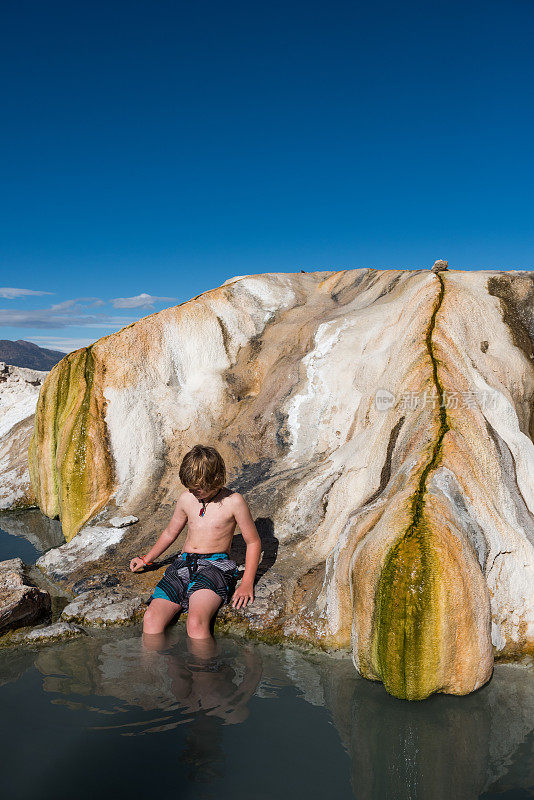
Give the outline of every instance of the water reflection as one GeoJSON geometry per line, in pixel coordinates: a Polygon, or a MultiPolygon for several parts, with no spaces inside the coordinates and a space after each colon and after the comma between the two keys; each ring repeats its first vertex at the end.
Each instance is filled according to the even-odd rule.
{"type": "Polygon", "coordinates": [[[244,721],[248,715],[247,703],[255,692],[262,674],[262,660],[258,649],[249,643],[230,649],[226,640],[193,640],[182,634],[167,651],[143,647],[140,636],[102,643],[97,637],[78,640],[63,648],[48,648],[36,657],[35,665],[43,672],[43,690],[68,696],[88,694],[114,697],[122,702],[122,714],[129,709],[164,712],[155,718],[145,715],[141,723],[137,717],[130,723],[123,719],[115,723],[94,727],[103,730],[119,728],[124,735],[131,726],[130,736],[172,729],[178,725],[192,722],[195,715],[216,716],[224,724],[235,724],[244,721]]]}
{"type": "Polygon", "coordinates": [[[221,637],[215,641],[190,640],[178,626],[161,647],[147,647],[140,631],[109,631],[34,651],[6,651],[0,654],[0,683],[17,682],[33,666],[40,671],[43,691],[54,696],[48,701],[74,712],[91,712],[89,729],[95,735],[135,737],[182,731],[174,758],[181,765],[184,780],[222,788],[234,748],[224,731],[229,727],[247,726],[243,770],[247,771],[247,747],[262,753],[263,758],[290,751],[296,785],[308,788],[300,796],[310,798],[318,791],[317,779],[310,779],[314,769],[325,771],[324,787],[334,778],[346,783],[348,795],[363,800],[416,800],[489,797],[500,787],[526,797],[532,785],[532,749],[534,721],[533,670],[514,665],[498,665],[490,684],[468,697],[435,696],[419,704],[390,698],[381,685],[358,678],[350,662],[221,637]],[[321,766],[315,763],[314,746],[325,752],[334,745],[328,727],[333,721],[338,737],[338,753],[321,766]],[[310,725],[308,707],[323,709],[310,725]],[[274,715],[275,735],[269,735],[267,726],[274,715]],[[343,752],[351,758],[344,767],[343,752]]]}
{"type": "Polygon", "coordinates": [[[34,563],[38,556],[50,548],[62,545],[65,541],[59,520],[46,517],[39,509],[23,509],[11,511],[0,511],[0,561],[15,557],[19,557],[27,563],[34,563]]]}
{"type": "Polygon", "coordinates": [[[356,796],[363,799],[393,797],[399,800],[415,800],[421,798],[477,798],[507,771],[518,748],[534,727],[534,696],[532,677],[514,667],[497,667],[491,686],[466,697],[434,697],[423,703],[409,703],[392,699],[385,705],[382,687],[371,684],[362,686],[351,697],[348,745],[351,753],[352,781],[356,796]]]}

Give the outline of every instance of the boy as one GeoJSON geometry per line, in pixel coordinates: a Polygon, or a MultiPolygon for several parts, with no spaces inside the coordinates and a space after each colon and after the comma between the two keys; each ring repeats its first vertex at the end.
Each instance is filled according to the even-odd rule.
{"type": "Polygon", "coordinates": [[[188,531],[182,551],[168,567],[156,586],[143,619],[143,633],[161,633],[178,611],[188,611],[187,632],[191,638],[200,639],[210,637],[210,621],[220,605],[231,600],[234,608],[244,607],[253,600],[253,583],[261,555],[261,541],[245,499],[237,492],[233,492],[225,487],[226,471],[223,458],[215,448],[196,444],[185,456],[179,470],[180,481],[188,489],[180,494],[171,520],[154,545],[145,556],[135,557],[130,561],[130,569],[136,573],[157,558],[174,542],[187,523],[188,531]],[[237,523],[246,543],[245,571],[239,586],[232,595],[238,575],[237,564],[227,556],[237,523]]]}

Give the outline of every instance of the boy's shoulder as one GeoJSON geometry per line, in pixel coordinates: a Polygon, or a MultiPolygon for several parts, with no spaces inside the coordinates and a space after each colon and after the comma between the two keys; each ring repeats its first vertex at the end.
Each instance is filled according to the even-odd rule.
{"type": "Polygon", "coordinates": [[[221,499],[231,505],[236,505],[238,506],[244,502],[245,502],[245,499],[241,493],[237,491],[223,487],[224,493],[221,499]]]}
{"type": "MultiPolygon", "coordinates": [[[[222,495],[221,500],[227,500],[234,501],[238,503],[242,502],[246,502],[244,496],[240,492],[230,489],[226,487],[222,487],[222,495]]],[[[187,489],[183,489],[178,496],[177,501],[179,502],[184,500],[186,501],[190,499],[196,500],[195,496],[187,489]]]]}
{"type": "Polygon", "coordinates": [[[246,499],[240,492],[236,491],[232,492],[229,498],[229,504],[232,509],[234,513],[238,514],[247,513],[251,513],[246,499]]]}
{"type": "Polygon", "coordinates": [[[229,490],[228,491],[228,497],[232,500],[239,503],[242,502],[246,502],[245,498],[244,497],[239,491],[229,490]]]}

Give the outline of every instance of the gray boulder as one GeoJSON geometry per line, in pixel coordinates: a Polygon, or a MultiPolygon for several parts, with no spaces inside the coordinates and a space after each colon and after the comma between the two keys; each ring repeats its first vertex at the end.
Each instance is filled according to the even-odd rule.
{"type": "Polygon", "coordinates": [[[60,617],[61,621],[71,622],[96,626],[104,626],[127,624],[141,618],[145,610],[148,597],[144,595],[134,596],[129,596],[119,589],[111,588],[103,590],[91,590],[81,594],[64,608],[60,617]]]}
{"type": "Polygon", "coordinates": [[[4,634],[10,630],[32,624],[51,614],[51,598],[48,592],[33,585],[25,573],[25,566],[20,558],[0,562],[0,635],[4,634]]]}

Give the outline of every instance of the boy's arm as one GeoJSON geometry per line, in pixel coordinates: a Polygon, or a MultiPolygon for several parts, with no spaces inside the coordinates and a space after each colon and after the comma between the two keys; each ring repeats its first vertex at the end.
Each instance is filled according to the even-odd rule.
{"type": "Polygon", "coordinates": [[[261,556],[261,541],[247,503],[241,494],[236,493],[234,503],[234,516],[246,543],[245,569],[241,581],[234,594],[232,602],[233,607],[246,606],[253,598],[253,583],[261,556]]]}
{"type": "Polygon", "coordinates": [[[145,556],[145,560],[149,562],[154,560],[160,556],[176,539],[187,523],[187,515],[182,504],[182,497],[185,492],[182,492],[177,501],[176,507],[172,517],[165,529],[161,534],[156,542],[145,556]]]}

